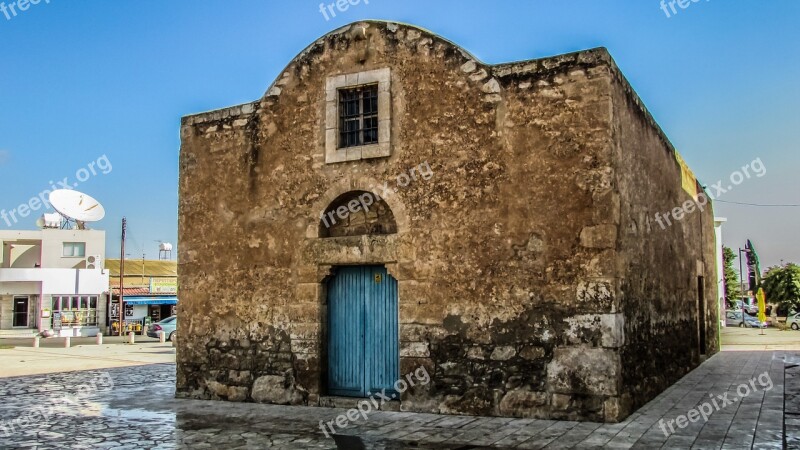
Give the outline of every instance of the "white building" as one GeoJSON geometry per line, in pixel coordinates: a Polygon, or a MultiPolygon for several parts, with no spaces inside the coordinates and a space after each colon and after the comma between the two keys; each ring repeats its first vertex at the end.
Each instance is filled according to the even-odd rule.
{"type": "Polygon", "coordinates": [[[36,231],[0,231],[0,245],[2,249],[2,258],[0,262],[0,336],[30,336],[49,330],[60,336],[93,336],[106,326],[106,308],[109,289],[109,275],[103,264],[105,257],[105,232],[96,230],[77,230],[44,229],[36,231]]]}

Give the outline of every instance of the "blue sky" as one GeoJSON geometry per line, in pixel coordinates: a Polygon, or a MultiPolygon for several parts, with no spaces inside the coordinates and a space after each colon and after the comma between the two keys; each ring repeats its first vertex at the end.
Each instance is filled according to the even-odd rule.
{"type": "MultiPolygon", "coordinates": [[[[668,18],[657,0],[584,1],[368,0],[327,21],[319,11],[320,1],[226,0],[105,0],[44,0],[8,20],[0,14],[0,209],[13,209],[64,177],[76,182],[76,173],[105,155],[113,168],[108,174],[97,173],[77,187],[104,202],[108,217],[94,227],[108,230],[108,256],[119,255],[119,224],[123,214],[128,217],[130,242],[126,251],[133,257],[157,258],[157,240],[176,242],[179,117],[259,99],[288,61],[319,36],[348,22],[369,18],[402,21],[425,27],[461,45],[485,62],[496,63],[548,56],[599,46],[607,47],[642,99],[700,179],[709,184],[728,179],[731,173],[760,157],[768,174],[743,181],[719,200],[750,203],[799,204],[800,87],[800,2],[789,0],[762,2],[739,0],[700,1],[668,18]]],[[[797,238],[800,207],[765,208],[717,203],[716,213],[729,219],[725,232],[725,245],[742,247],[746,238],[752,238],[766,266],[782,260],[800,262],[800,243],[797,238]]],[[[41,210],[12,226],[31,230],[41,210]]],[[[0,229],[10,228],[0,220],[0,229]]]]}

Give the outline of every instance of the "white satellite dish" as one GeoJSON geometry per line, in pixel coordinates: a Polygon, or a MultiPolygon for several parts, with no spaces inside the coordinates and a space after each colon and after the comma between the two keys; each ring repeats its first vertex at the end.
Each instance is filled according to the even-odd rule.
{"type": "Polygon", "coordinates": [[[95,222],[103,219],[105,215],[105,211],[102,205],[96,200],[90,196],[75,190],[64,189],[52,191],[49,195],[49,201],[55,210],[65,218],[67,222],[75,221],[78,229],[85,229],[85,222],[95,222]]]}

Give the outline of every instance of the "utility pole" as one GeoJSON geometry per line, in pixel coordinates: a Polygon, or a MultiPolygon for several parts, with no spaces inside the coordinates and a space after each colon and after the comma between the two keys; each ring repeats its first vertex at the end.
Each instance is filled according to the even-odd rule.
{"type": "Polygon", "coordinates": [[[122,221],[121,250],[120,257],[120,283],[119,306],[119,310],[118,314],[119,318],[119,336],[123,336],[124,316],[124,278],[125,246],[127,222],[126,218],[123,216],[122,221]]]}
{"type": "Polygon", "coordinates": [[[739,253],[739,257],[740,279],[740,286],[741,296],[743,297],[745,292],[744,287],[743,270],[742,253],[744,253],[748,251],[745,249],[740,248],[738,249],[739,253]]]}
{"type": "Polygon", "coordinates": [[[746,315],[745,309],[745,305],[744,298],[746,290],[745,289],[745,285],[743,275],[743,266],[742,253],[748,253],[750,250],[739,248],[739,256],[740,276],[741,298],[742,320],[744,321],[745,313],[746,315]]]}

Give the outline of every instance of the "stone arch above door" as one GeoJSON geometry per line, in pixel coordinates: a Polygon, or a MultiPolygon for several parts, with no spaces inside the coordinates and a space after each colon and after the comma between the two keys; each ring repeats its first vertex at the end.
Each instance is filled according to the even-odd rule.
{"type": "Polygon", "coordinates": [[[388,235],[397,233],[397,225],[392,211],[386,202],[371,192],[358,190],[345,193],[335,199],[324,211],[319,223],[319,237],[323,238],[332,237],[342,237],[388,235]]]}
{"type": "Polygon", "coordinates": [[[384,192],[384,187],[388,185],[369,177],[346,177],[333,184],[312,206],[308,220],[306,238],[322,238],[326,237],[321,231],[320,222],[324,214],[335,201],[347,193],[355,191],[362,191],[371,193],[386,204],[391,211],[396,225],[396,233],[403,234],[409,230],[409,218],[405,207],[397,194],[393,192],[384,192]]]}

